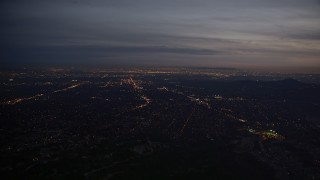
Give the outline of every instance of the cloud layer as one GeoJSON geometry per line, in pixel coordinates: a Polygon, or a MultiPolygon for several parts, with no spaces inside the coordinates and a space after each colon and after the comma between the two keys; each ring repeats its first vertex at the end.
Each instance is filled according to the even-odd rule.
{"type": "Polygon", "coordinates": [[[31,0],[27,1],[17,0],[1,1],[0,21],[1,25],[1,58],[4,63],[60,63],[65,62],[74,63],[131,64],[203,66],[270,67],[320,67],[320,60],[319,56],[320,48],[320,2],[316,0],[232,0],[228,1],[220,0],[164,0],[160,1],[146,0],[93,0],[89,1],[81,0],[31,0]]]}

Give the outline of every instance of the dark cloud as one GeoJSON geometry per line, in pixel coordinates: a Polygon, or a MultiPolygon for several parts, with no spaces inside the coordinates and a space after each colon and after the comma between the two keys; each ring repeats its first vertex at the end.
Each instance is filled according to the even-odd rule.
{"type": "Polygon", "coordinates": [[[3,47],[2,49],[7,52],[1,52],[3,61],[11,61],[11,59],[19,59],[19,61],[28,61],[48,64],[51,61],[55,61],[60,63],[65,61],[78,62],[83,62],[98,59],[102,59],[107,63],[117,63],[110,57],[122,57],[135,56],[135,54],[140,54],[152,59],[152,56],[161,54],[166,55],[174,54],[185,55],[199,56],[204,55],[216,55],[222,52],[208,49],[185,48],[165,47],[148,46],[142,47],[129,46],[123,47],[114,47],[92,46],[47,46],[19,47],[15,46],[13,47],[3,47]]]}
{"type": "Polygon", "coordinates": [[[320,31],[318,32],[311,32],[307,33],[293,34],[288,35],[288,38],[297,39],[305,40],[320,41],[320,31]]]}
{"type": "Polygon", "coordinates": [[[219,51],[212,50],[206,49],[186,48],[182,48],[162,47],[156,47],[149,46],[145,47],[118,47],[100,48],[106,52],[115,53],[171,53],[182,54],[201,55],[215,55],[219,53],[219,51]]]}

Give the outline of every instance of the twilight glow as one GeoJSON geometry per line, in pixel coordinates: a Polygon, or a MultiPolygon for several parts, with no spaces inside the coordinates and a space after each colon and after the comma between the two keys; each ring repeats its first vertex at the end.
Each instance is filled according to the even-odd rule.
{"type": "Polygon", "coordinates": [[[95,64],[118,65],[202,66],[211,67],[266,68],[287,68],[304,69],[312,68],[318,72],[320,71],[320,0],[314,0],[193,0],[163,0],[159,1],[147,0],[54,0],[30,0],[26,1],[12,0],[8,1],[1,1],[0,31],[1,35],[1,64],[95,64]]]}

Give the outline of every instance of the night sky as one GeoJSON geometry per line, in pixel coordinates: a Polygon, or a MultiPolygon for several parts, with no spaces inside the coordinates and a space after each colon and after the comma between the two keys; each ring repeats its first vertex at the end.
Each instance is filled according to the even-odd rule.
{"type": "Polygon", "coordinates": [[[320,0],[314,0],[9,0],[0,2],[1,64],[96,64],[119,65],[184,66],[220,67],[251,68],[288,68],[305,69],[312,68],[320,71],[320,0]]]}

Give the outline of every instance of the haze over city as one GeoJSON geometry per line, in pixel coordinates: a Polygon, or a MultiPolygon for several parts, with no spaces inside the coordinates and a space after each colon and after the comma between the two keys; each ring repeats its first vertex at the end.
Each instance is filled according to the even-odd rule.
{"type": "Polygon", "coordinates": [[[1,29],[1,64],[6,65],[32,64],[45,65],[69,64],[125,65],[172,66],[225,67],[257,69],[290,69],[298,72],[319,72],[320,66],[320,0],[232,0],[228,1],[220,0],[164,0],[160,1],[140,0],[135,1],[127,0],[93,0],[89,1],[81,0],[31,0],[25,1],[19,0],[1,1],[1,15],[0,19],[1,29]]]}

